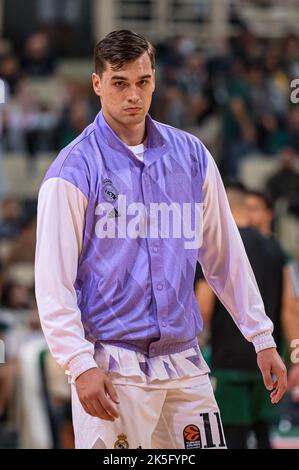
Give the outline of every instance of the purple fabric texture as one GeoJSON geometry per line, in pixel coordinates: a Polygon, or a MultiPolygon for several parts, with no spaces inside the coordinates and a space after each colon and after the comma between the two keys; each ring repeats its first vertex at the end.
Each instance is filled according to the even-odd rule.
{"type": "MultiPolygon", "coordinates": [[[[150,203],[170,203],[174,201],[180,204],[189,203],[192,211],[193,204],[202,202],[202,188],[207,168],[207,156],[204,147],[198,139],[192,135],[155,121],[147,114],[146,120],[147,132],[147,148],[143,162],[139,161],[125,143],[121,141],[107,123],[101,111],[93,123],[72,143],[62,150],[47,172],[45,179],[61,177],[74,185],[86,196],[88,202],[85,217],[85,227],[75,286],[86,338],[93,342],[100,341],[134,350],[150,356],[180,352],[196,345],[198,336],[202,328],[202,320],[193,290],[194,277],[199,248],[185,249],[185,236],[164,238],[159,232],[156,238],[149,237],[99,238],[97,234],[98,212],[101,204],[109,202],[114,208],[110,217],[117,233],[123,214],[119,213],[118,204],[120,197],[126,195],[126,204],[141,203],[148,209],[147,218],[151,216],[150,203]]],[[[110,364],[113,369],[117,364],[110,364]]]]}

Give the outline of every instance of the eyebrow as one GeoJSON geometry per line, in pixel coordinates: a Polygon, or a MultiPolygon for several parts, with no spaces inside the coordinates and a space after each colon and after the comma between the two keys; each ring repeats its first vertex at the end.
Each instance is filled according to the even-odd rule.
{"type": "MultiPolygon", "coordinates": [[[[111,77],[111,80],[121,80],[128,81],[128,77],[121,76],[117,75],[115,75],[111,77]]],[[[138,78],[138,80],[146,79],[147,78],[151,78],[152,76],[151,74],[147,74],[145,75],[144,75],[138,78]]]]}

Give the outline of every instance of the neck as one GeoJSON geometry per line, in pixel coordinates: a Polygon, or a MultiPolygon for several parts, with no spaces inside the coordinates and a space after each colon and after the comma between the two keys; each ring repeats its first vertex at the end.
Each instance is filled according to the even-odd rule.
{"type": "Polygon", "coordinates": [[[117,121],[110,115],[103,110],[103,114],[105,119],[108,124],[120,139],[126,144],[130,146],[134,146],[140,144],[145,140],[146,136],[145,118],[141,123],[133,124],[129,126],[126,126],[117,121]]]}

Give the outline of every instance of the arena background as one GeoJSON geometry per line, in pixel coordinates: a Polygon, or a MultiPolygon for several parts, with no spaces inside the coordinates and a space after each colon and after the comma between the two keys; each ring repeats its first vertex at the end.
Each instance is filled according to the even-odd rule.
{"type": "MultiPolygon", "coordinates": [[[[299,0],[72,0],[0,0],[0,77],[6,91],[0,102],[0,338],[0,448],[72,448],[73,442],[70,415],[69,390],[64,374],[49,356],[40,328],[34,295],[33,270],[35,245],[36,205],[38,190],[45,171],[60,149],[76,137],[98,112],[99,104],[91,89],[92,53],[95,42],[113,29],[128,28],[145,34],[157,47],[157,89],[151,110],[154,118],[191,132],[200,137],[212,153],[225,179],[238,178],[250,188],[271,191],[275,202],[275,233],[296,268],[299,261],[299,108],[297,103],[296,80],[299,76],[299,0]]],[[[288,396],[274,409],[271,439],[274,448],[299,448],[299,407],[288,396]]],[[[298,268],[294,270],[294,288],[298,286],[298,268]]],[[[209,344],[203,347],[208,358],[209,344]]]]}

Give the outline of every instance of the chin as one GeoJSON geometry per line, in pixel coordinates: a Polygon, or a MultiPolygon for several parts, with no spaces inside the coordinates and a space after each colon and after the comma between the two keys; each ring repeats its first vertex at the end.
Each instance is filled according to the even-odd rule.
{"type": "Polygon", "coordinates": [[[134,124],[138,124],[144,121],[145,117],[145,114],[143,113],[141,114],[132,115],[126,116],[123,120],[123,122],[127,124],[129,123],[134,124]]]}

